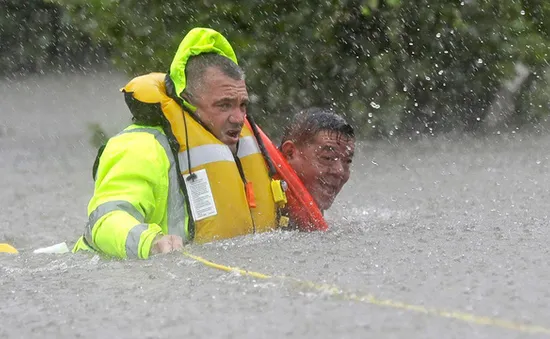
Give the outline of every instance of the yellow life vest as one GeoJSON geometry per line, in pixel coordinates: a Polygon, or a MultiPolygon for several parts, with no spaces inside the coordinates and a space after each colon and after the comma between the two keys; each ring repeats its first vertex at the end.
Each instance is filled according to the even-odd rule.
{"type": "Polygon", "coordinates": [[[178,103],[167,95],[164,79],[166,75],[162,73],[151,73],[133,79],[122,90],[127,93],[131,93],[134,99],[147,104],[160,104],[161,111],[170,124],[170,130],[180,146],[178,157],[182,176],[205,169],[215,205],[216,214],[200,220],[194,220],[194,231],[186,230],[188,235],[194,233],[194,240],[199,243],[238,236],[256,232],[264,232],[277,228],[277,206],[274,200],[271,181],[266,164],[252,131],[245,125],[241,132],[237,155],[233,154],[228,146],[221,142],[198,122],[195,117],[184,111],[178,103]],[[252,187],[247,194],[245,182],[252,187]],[[238,162],[240,162],[243,176],[239,172],[238,162]]]}

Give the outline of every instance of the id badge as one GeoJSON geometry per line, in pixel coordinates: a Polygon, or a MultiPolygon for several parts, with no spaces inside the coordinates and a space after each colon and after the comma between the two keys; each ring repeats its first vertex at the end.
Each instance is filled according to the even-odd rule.
{"type": "Polygon", "coordinates": [[[193,177],[189,174],[183,175],[184,180],[187,188],[187,192],[194,221],[198,221],[213,216],[217,215],[217,210],[207,175],[206,170],[203,169],[198,171],[193,172],[193,177]]]}

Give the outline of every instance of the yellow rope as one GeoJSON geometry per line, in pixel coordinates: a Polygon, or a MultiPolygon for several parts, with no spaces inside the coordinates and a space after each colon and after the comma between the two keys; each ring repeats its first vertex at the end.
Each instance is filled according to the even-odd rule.
{"type": "Polygon", "coordinates": [[[546,334],[550,335],[550,329],[542,326],[530,325],[494,318],[483,316],[478,316],[471,314],[458,311],[450,311],[440,310],[419,305],[413,305],[388,299],[380,299],[370,294],[364,295],[358,295],[344,291],[336,286],[325,284],[318,284],[313,282],[287,277],[275,277],[260,273],[222,265],[209,261],[203,258],[184,251],[183,254],[188,257],[210,267],[228,272],[237,272],[242,275],[262,279],[267,279],[276,278],[293,281],[308,288],[327,293],[330,295],[337,296],[345,300],[349,300],[363,302],[370,304],[415,312],[445,318],[453,319],[480,325],[487,325],[526,333],[537,334],[546,334]]]}
{"type": "Polygon", "coordinates": [[[229,272],[237,272],[242,275],[249,276],[261,279],[270,279],[271,276],[255,272],[246,271],[238,268],[234,268],[214,263],[203,258],[198,256],[193,255],[187,252],[183,252],[184,255],[204,264],[205,265],[217,269],[229,272]]]}

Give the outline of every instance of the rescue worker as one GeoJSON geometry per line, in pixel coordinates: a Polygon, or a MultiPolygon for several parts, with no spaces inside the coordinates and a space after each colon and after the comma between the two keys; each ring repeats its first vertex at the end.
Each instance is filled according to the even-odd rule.
{"type": "Polygon", "coordinates": [[[295,171],[321,211],[325,211],[330,208],[334,200],[350,177],[350,166],[353,160],[355,145],[355,137],[353,127],[345,121],[345,119],[331,110],[326,108],[312,107],[301,111],[294,116],[290,123],[284,130],[282,140],[279,148],[290,165],[295,171]]]}
{"type": "Polygon", "coordinates": [[[212,29],[197,28],[190,31],[182,41],[171,64],[169,74],[152,73],[135,78],[122,89],[134,123],[109,140],[99,153],[94,166],[95,189],[88,207],[89,220],[84,234],[75,245],[73,251],[93,250],[112,257],[145,259],[154,254],[178,251],[186,241],[205,242],[275,229],[285,220],[278,211],[286,202],[281,182],[273,179],[273,165],[266,162],[267,154],[261,152],[262,143],[254,134],[252,117],[247,115],[248,96],[243,71],[239,66],[232,47],[222,35],[212,29]]]}

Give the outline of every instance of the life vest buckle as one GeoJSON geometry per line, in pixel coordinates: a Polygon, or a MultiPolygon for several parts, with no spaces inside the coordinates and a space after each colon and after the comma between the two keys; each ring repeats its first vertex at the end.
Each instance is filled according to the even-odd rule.
{"type": "Polygon", "coordinates": [[[283,228],[287,228],[289,226],[290,222],[290,218],[286,216],[281,216],[279,219],[279,226],[283,228]]]}
{"type": "Polygon", "coordinates": [[[274,200],[275,203],[280,206],[283,207],[286,205],[287,201],[286,192],[285,194],[286,186],[286,182],[282,180],[272,180],[271,183],[272,192],[274,200]]]}

